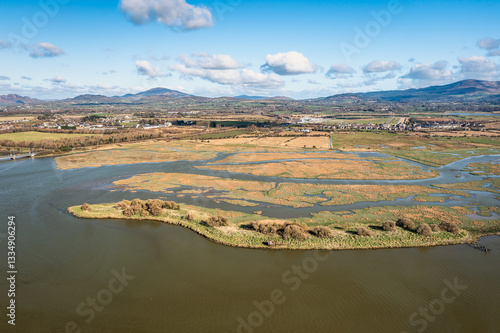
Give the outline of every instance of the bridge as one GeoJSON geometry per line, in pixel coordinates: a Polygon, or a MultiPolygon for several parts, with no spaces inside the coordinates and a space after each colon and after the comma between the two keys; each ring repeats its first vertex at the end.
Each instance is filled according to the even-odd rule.
{"type": "Polygon", "coordinates": [[[7,156],[3,157],[0,157],[0,160],[15,160],[25,158],[34,158],[37,152],[31,151],[27,153],[16,154],[15,152],[11,151],[10,150],[10,154],[7,158],[7,156]]]}

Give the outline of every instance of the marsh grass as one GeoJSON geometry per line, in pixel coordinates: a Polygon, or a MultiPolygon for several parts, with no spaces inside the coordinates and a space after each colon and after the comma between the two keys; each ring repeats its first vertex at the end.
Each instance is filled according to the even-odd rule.
{"type": "Polygon", "coordinates": [[[354,220],[344,226],[345,230],[328,227],[331,231],[332,237],[323,238],[314,235],[315,229],[310,228],[310,224],[316,224],[318,220],[317,216],[294,222],[270,219],[266,217],[237,212],[225,211],[192,206],[181,204],[179,210],[164,210],[160,216],[148,215],[142,218],[139,213],[131,216],[125,216],[122,209],[116,209],[116,204],[107,204],[91,205],[93,211],[83,211],[80,206],[69,207],[69,211],[76,216],[88,219],[128,219],[148,221],[155,221],[182,226],[218,243],[235,247],[260,248],[267,248],[267,241],[273,241],[280,245],[275,248],[296,249],[358,249],[430,246],[470,242],[471,236],[467,231],[461,229],[458,235],[443,231],[435,232],[430,237],[424,237],[414,232],[398,228],[392,232],[383,231],[382,227],[370,228],[373,221],[362,222],[354,220]],[[263,220],[279,226],[276,232],[261,233],[247,226],[263,220]],[[200,223],[214,216],[220,216],[228,219],[228,225],[213,227],[200,223]],[[359,237],[356,232],[360,228],[365,228],[372,233],[372,237],[359,237]],[[286,240],[279,230],[284,230],[287,226],[291,226],[287,232],[286,240]],[[190,219],[185,218],[190,214],[190,219]],[[303,223],[309,220],[313,222],[303,223]]]}

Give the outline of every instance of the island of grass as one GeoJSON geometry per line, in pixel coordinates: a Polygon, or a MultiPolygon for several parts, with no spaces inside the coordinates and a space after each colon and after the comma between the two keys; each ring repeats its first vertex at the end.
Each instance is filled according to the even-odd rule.
{"type": "Polygon", "coordinates": [[[211,198],[228,201],[243,206],[248,206],[255,202],[295,207],[293,208],[312,207],[318,203],[322,206],[348,205],[358,202],[373,202],[406,198],[413,196],[420,202],[437,201],[441,200],[435,195],[443,195],[447,197],[458,196],[469,197],[469,193],[448,189],[439,189],[416,185],[340,185],[318,184],[283,183],[265,182],[233,179],[193,174],[171,173],[159,173],[138,174],[132,177],[114,182],[114,185],[123,190],[136,191],[146,190],[153,192],[173,193],[173,189],[181,187],[192,187],[194,189],[177,192],[178,195],[191,194],[195,191],[199,194],[209,194],[211,198]]]}
{"type": "Polygon", "coordinates": [[[365,209],[346,216],[328,212],[313,214],[311,218],[304,218],[288,221],[237,212],[198,207],[155,199],[144,201],[136,199],[132,201],[124,201],[117,203],[75,206],[68,208],[69,212],[78,217],[89,219],[129,219],[161,222],[185,227],[215,242],[229,246],[249,248],[304,249],[323,249],[327,250],[417,247],[456,244],[471,242],[477,237],[488,234],[500,232],[498,221],[491,221],[478,225],[464,215],[469,212],[460,206],[455,209],[442,207],[386,207],[365,209]]]}
{"type": "Polygon", "coordinates": [[[306,160],[283,161],[252,164],[223,164],[202,166],[197,168],[248,174],[261,176],[291,178],[312,179],[339,179],[362,180],[410,180],[434,178],[439,176],[438,170],[426,170],[403,161],[378,161],[376,162],[363,159],[351,161],[331,159],[308,159],[306,160]]]}

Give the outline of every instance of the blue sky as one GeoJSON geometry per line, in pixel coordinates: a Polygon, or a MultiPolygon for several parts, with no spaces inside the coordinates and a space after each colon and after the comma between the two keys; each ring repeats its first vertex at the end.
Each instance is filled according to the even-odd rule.
{"type": "Polygon", "coordinates": [[[433,1],[423,0],[401,1],[279,1],[219,0],[202,1],[178,0],[112,0],[90,1],[68,0],[21,0],[0,2],[0,94],[16,93],[44,99],[72,97],[88,93],[112,96],[141,91],[160,86],[209,97],[242,95],[287,96],[295,98],[308,98],[350,92],[408,88],[444,84],[464,79],[500,80],[500,1],[433,1]]]}

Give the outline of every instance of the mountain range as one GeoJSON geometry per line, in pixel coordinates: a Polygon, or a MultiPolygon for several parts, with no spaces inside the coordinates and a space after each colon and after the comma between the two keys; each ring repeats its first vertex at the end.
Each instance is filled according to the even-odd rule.
{"type": "MultiPolygon", "coordinates": [[[[340,94],[326,97],[299,101],[306,103],[333,104],[348,101],[368,101],[375,102],[379,101],[392,102],[448,102],[485,101],[500,102],[500,81],[465,80],[446,85],[414,89],[340,94]]],[[[102,95],[82,95],[72,98],[54,101],[44,101],[12,94],[6,95],[0,95],[0,104],[5,105],[36,104],[53,103],[67,105],[138,103],[142,104],[164,102],[181,99],[188,99],[200,102],[214,100],[210,98],[195,96],[165,88],[155,88],[140,93],[109,97],[102,95]]],[[[293,101],[293,99],[285,97],[239,96],[235,97],[226,97],[226,99],[255,101],[262,100],[293,101]]]]}
{"type": "Polygon", "coordinates": [[[342,94],[314,100],[321,102],[327,102],[339,101],[347,99],[354,99],[378,101],[376,100],[399,102],[413,101],[418,102],[444,102],[485,99],[495,100],[500,101],[500,81],[465,80],[442,86],[433,86],[417,89],[383,91],[362,93],[342,94]]]}

